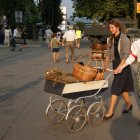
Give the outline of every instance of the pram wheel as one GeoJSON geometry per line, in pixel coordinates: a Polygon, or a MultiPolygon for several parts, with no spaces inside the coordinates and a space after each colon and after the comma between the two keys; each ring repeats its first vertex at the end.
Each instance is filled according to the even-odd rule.
{"type": "Polygon", "coordinates": [[[63,121],[66,115],[67,111],[67,107],[66,103],[62,100],[54,100],[48,107],[47,112],[46,112],[49,119],[52,123],[53,124],[55,125],[63,121]]]}
{"type": "Polygon", "coordinates": [[[102,121],[104,117],[105,112],[105,108],[103,104],[100,102],[95,102],[95,103],[90,106],[92,107],[89,107],[88,113],[89,121],[90,121],[92,126],[94,127],[100,124],[102,121]]]}
{"type": "Polygon", "coordinates": [[[86,109],[80,105],[78,105],[73,107],[72,107],[67,114],[66,119],[66,125],[69,130],[73,132],[76,132],[81,130],[85,125],[87,121],[86,109]]]}

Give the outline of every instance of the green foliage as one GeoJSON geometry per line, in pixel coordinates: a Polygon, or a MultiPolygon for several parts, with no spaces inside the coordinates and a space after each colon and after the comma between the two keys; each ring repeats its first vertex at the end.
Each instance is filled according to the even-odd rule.
{"type": "Polygon", "coordinates": [[[4,0],[0,1],[0,8],[1,6],[0,14],[1,18],[3,16],[1,15],[6,15],[8,20],[10,24],[10,26],[14,27],[18,25],[17,24],[15,20],[15,11],[22,11],[22,13],[23,23],[19,23],[22,24],[35,24],[39,19],[39,15],[38,10],[33,0],[11,0],[13,1],[9,0],[4,0]]]}
{"type": "Polygon", "coordinates": [[[47,26],[48,25],[51,25],[54,31],[58,30],[57,29],[57,27],[62,21],[63,20],[62,15],[60,8],[61,0],[40,0],[40,1],[39,5],[35,5],[34,0],[1,0],[0,3],[1,10],[0,11],[0,17],[3,17],[1,16],[6,15],[9,22],[12,27],[14,28],[18,23],[15,22],[15,11],[22,11],[23,22],[19,24],[21,25],[34,25],[38,22],[45,22],[47,26]]]}
{"type": "Polygon", "coordinates": [[[79,27],[79,28],[83,33],[84,27],[84,23],[82,22],[76,22],[75,26],[76,27],[74,28],[79,27]]]}
{"type": "Polygon", "coordinates": [[[72,0],[73,2],[73,7],[75,10],[75,12],[73,16],[76,17],[76,16],[81,17],[86,17],[91,18],[93,14],[94,10],[95,4],[94,2],[91,2],[91,0],[72,0]]]}
{"type": "Polygon", "coordinates": [[[63,16],[61,12],[60,6],[61,2],[61,0],[44,0],[43,7],[42,19],[46,24],[47,25],[51,25],[53,31],[55,32],[59,29],[57,29],[58,25],[62,22],[63,18],[61,17],[63,16]]]}
{"type": "Polygon", "coordinates": [[[87,17],[93,19],[91,18],[96,18],[102,21],[106,21],[111,19],[115,17],[125,17],[129,15],[131,15],[132,18],[133,16],[133,11],[134,7],[133,2],[132,0],[91,0],[72,0],[73,2],[73,7],[75,10],[74,17],[78,16],[79,17],[87,17]]]}
{"type": "Polygon", "coordinates": [[[106,0],[102,2],[102,6],[101,4],[100,7],[98,5],[99,10],[98,8],[98,11],[93,14],[93,17],[103,21],[105,21],[103,20],[107,21],[115,17],[121,17],[119,16],[126,17],[128,13],[127,14],[128,8],[128,4],[124,2],[119,2],[115,0],[106,0]]]}

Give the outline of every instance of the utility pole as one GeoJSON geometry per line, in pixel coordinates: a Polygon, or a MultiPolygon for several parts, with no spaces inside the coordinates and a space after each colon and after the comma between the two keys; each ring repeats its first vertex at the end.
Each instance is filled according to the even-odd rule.
{"type": "Polygon", "coordinates": [[[45,21],[45,17],[44,4],[44,0],[39,0],[40,12],[42,20],[43,23],[45,21]]]}
{"type": "Polygon", "coordinates": [[[136,15],[137,7],[137,0],[134,0],[134,28],[138,28],[138,27],[137,14],[136,15]]]}

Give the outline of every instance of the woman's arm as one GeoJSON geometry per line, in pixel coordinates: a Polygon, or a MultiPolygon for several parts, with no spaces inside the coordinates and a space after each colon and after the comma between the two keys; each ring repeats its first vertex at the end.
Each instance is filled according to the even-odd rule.
{"type": "Polygon", "coordinates": [[[125,65],[125,61],[126,63],[125,59],[122,59],[120,63],[117,68],[113,70],[115,74],[117,74],[121,72],[123,68],[122,66],[125,65]]]}
{"type": "Polygon", "coordinates": [[[130,64],[126,63],[126,60],[123,64],[118,66],[114,71],[115,74],[121,73],[124,68],[130,64]]]}

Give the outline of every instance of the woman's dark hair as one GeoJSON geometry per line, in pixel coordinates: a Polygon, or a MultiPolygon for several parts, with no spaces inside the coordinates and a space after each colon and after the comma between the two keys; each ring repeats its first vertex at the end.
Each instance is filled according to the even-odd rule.
{"type": "Polygon", "coordinates": [[[122,31],[122,27],[121,23],[117,20],[113,20],[115,19],[111,20],[108,22],[108,27],[110,24],[116,26],[114,27],[118,27],[120,32],[122,31]]]}
{"type": "MultiPolygon", "coordinates": [[[[108,23],[108,27],[109,29],[109,25],[113,25],[118,28],[119,28],[120,33],[122,30],[122,26],[120,22],[120,21],[112,19],[112,21],[111,19],[108,23]]],[[[111,44],[110,48],[112,46],[112,42],[114,37],[114,35],[112,34],[109,40],[109,41],[111,44]]]]}

